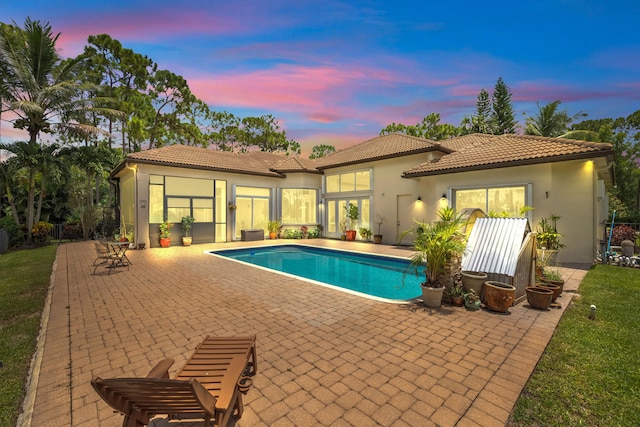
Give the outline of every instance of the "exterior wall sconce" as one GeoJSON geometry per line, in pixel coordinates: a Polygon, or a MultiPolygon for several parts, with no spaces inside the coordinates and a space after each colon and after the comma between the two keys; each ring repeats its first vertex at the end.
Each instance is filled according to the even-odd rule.
{"type": "Polygon", "coordinates": [[[441,199],[445,199],[446,201],[447,197],[445,193],[444,192],[441,197],[441,199]]]}
{"type": "Polygon", "coordinates": [[[418,196],[417,201],[420,201],[418,202],[422,201],[421,196],[418,196]]]}

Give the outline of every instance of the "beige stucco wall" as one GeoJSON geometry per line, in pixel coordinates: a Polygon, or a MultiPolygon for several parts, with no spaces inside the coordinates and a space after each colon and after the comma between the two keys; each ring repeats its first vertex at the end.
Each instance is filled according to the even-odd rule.
{"type": "Polygon", "coordinates": [[[463,188],[523,184],[531,184],[531,194],[527,203],[535,209],[528,214],[532,230],[535,231],[539,221],[553,213],[559,215],[558,230],[563,235],[562,242],[567,246],[558,254],[558,262],[563,263],[591,263],[594,259],[597,243],[597,196],[598,192],[597,177],[591,160],[575,160],[571,161],[477,171],[461,172],[420,178],[420,187],[425,194],[430,194],[428,201],[430,220],[435,219],[435,210],[431,209],[443,194],[451,195],[450,189],[463,188]]]}
{"type": "MultiPolygon", "coordinates": [[[[159,175],[205,179],[226,180],[227,203],[233,201],[233,185],[273,188],[292,187],[320,189],[322,176],[317,174],[289,173],[286,179],[281,178],[208,171],[195,169],[179,168],[142,164],[137,164],[123,169],[118,176],[121,180],[121,184],[127,182],[135,177],[137,196],[136,214],[135,221],[136,225],[135,230],[137,243],[145,243],[147,247],[151,247],[149,233],[149,175],[159,175]]],[[[233,212],[227,210],[227,241],[233,240],[233,212]]],[[[278,215],[274,210],[273,215],[278,215]]]]}
{"type": "MultiPolygon", "coordinates": [[[[415,202],[420,195],[425,200],[426,193],[420,188],[419,181],[402,178],[402,172],[422,163],[433,159],[434,153],[429,152],[399,158],[395,158],[329,169],[325,170],[325,174],[330,174],[367,169],[371,169],[373,185],[371,192],[371,208],[372,232],[378,235],[378,226],[375,222],[376,215],[380,215],[386,219],[380,228],[384,244],[396,244],[399,232],[399,216],[404,212],[398,212],[398,196],[405,196],[415,202]]],[[[410,207],[411,211],[410,217],[419,220],[425,218],[426,207],[424,203],[411,203],[410,207]]],[[[339,198],[349,198],[350,193],[340,193],[339,198]]],[[[359,197],[363,193],[357,193],[359,197]]]]}

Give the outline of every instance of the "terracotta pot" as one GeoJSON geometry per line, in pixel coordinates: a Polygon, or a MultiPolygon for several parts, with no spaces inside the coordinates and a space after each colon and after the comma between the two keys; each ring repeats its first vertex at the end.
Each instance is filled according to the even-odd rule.
{"type": "Polygon", "coordinates": [[[464,305],[465,301],[464,302],[464,297],[458,296],[451,296],[452,304],[459,307],[464,305]]]}
{"type": "Polygon", "coordinates": [[[539,309],[547,310],[550,306],[553,298],[553,291],[549,289],[543,288],[536,286],[531,286],[526,288],[527,300],[531,307],[539,309]]]}
{"type": "Polygon", "coordinates": [[[346,240],[349,241],[354,241],[356,237],[356,231],[354,230],[347,230],[346,233],[346,240]]]}
{"type": "Polygon", "coordinates": [[[561,295],[563,291],[564,281],[565,280],[553,280],[542,277],[538,282],[549,283],[560,287],[560,291],[559,295],[561,295]]]}
{"type": "Polygon", "coordinates": [[[482,299],[482,293],[485,281],[487,280],[487,274],[482,272],[463,271],[461,272],[462,278],[463,287],[467,292],[473,289],[478,296],[482,299]]]}
{"type": "Polygon", "coordinates": [[[373,236],[374,238],[374,243],[378,244],[382,243],[383,236],[381,235],[375,235],[373,236]]]}
{"type": "Polygon", "coordinates": [[[422,286],[423,301],[426,306],[431,307],[440,307],[441,305],[443,293],[445,288],[442,286],[435,288],[426,286],[422,286]]]}
{"type": "Polygon", "coordinates": [[[515,299],[515,287],[509,284],[495,281],[486,281],[484,287],[484,292],[485,306],[490,310],[498,312],[508,312],[515,299]]]}
{"type": "Polygon", "coordinates": [[[277,239],[277,233],[275,232],[270,232],[269,235],[270,239],[277,239]]]}
{"type": "Polygon", "coordinates": [[[170,246],[170,238],[160,238],[160,243],[161,247],[166,248],[170,246]]]}
{"type": "Polygon", "coordinates": [[[553,293],[552,303],[553,301],[554,303],[559,296],[561,292],[561,290],[560,286],[551,283],[541,282],[537,282],[535,286],[540,287],[551,290],[553,293]]]}

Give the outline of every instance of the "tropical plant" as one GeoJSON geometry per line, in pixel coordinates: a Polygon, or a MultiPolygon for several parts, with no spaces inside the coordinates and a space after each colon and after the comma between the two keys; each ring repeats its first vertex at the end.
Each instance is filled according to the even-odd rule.
{"type": "Polygon", "coordinates": [[[193,223],[195,220],[195,218],[191,216],[183,216],[181,219],[181,223],[185,236],[189,236],[189,232],[192,228],[193,223]]]}
{"type": "Polygon", "coordinates": [[[350,203],[344,207],[345,211],[345,216],[349,221],[349,230],[353,230],[355,227],[357,223],[357,221],[359,217],[359,212],[357,204],[350,203]]]}
{"type": "Polygon", "coordinates": [[[538,110],[538,114],[535,116],[526,117],[525,134],[530,135],[534,135],[548,137],[564,137],[569,129],[571,123],[581,117],[586,117],[585,113],[580,112],[570,117],[567,110],[558,111],[558,108],[561,103],[559,99],[541,107],[537,104],[538,110]]]}
{"type": "Polygon", "coordinates": [[[360,229],[359,227],[359,233],[363,239],[368,240],[369,240],[372,234],[371,230],[370,229],[365,227],[361,227],[360,229]]]}
{"type": "Polygon", "coordinates": [[[278,233],[282,227],[282,223],[281,219],[276,219],[267,222],[267,227],[269,232],[272,233],[278,233]]]}
{"type": "Polygon", "coordinates": [[[557,223],[560,217],[552,213],[549,217],[542,218],[538,224],[537,233],[537,245],[539,249],[554,250],[558,250],[566,246],[560,242],[560,237],[563,236],[557,232],[557,223]]]}
{"type": "Polygon", "coordinates": [[[159,224],[160,234],[160,238],[169,238],[171,233],[170,231],[174,224],[172,222],[166,221],[165,222],[159,224]]]}
{"type": "Polygon", "coordinates": [[[466,245],[466,237],[459,229],[465,224],[461,215],[456,215],[450,220],[442,219],[448,217],[448,213],[445,209],[441,209],[438,214],[440,219],[430,223],[416,222],[413,228],[406,231],[401,235],[401,240],[408,235],[414,235],[414,240],[412,246],[413,254],[410,259],[412,269],[417,273],[424,267],[425,281],[422,286],[433,287],[441,287],[442,285],[439,281],[440,275],[444,272],[445,264],[464,252],[466,245]]]}

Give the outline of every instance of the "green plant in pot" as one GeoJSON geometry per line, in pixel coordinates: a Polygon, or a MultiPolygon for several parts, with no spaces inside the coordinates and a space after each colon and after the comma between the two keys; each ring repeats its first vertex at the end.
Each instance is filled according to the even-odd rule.
{"type": "Polygon", "coordinates": [[[270,239],[277,239],[279,233],[282,228],[282,221],[279,219],[275,219],[277,220],[268,221],[267,226],[269,233],[270,239]]]}
{"type": "Polygon", "coordinates": [[[159,224],[160,236],[160,243],[161,247],[169,247],[170,245],[170,237],[171,231],[170,231],[173,226],[173,223],[169,221],[165,221],[159,224]]]}
{"type": "Polygon", "coordinates": [[[465,307],[466,307],[471,310],[477,310],[480,308],[481,300],[480,302],[480,297],[472,288],[469,292],[464,295],[465,307]]]}
{"type": "Polygon", "coordinates": [[[382,243],[383,237],[383,236],[381,232],[381,227],[384,222],[386,222],[386,218],[383,216],[377,213],[375,222],[378,226],[378,234],[373,235],[374,239],[374,243],[378,244],[382,243]]]}
{"type": "Polygon", "coordinates": [[[415,237],[412,246],[413,254],[410,259],[411,267],[417,272],[424,267],[425,281],[422,285],[423,295],[423,302],[429,307],[440,307],[444,288],[439,279],[445,268],[445,264],[464,252],[466,245],[466,237],[459,229],[465,222],[459,214],[446,221],[442,218],[448,213],[441,210],[438,212],[439,220],[429,223],[416,222],[415,226],[402,234],[402,239],[410,234],[415,237]]]}
{"type": "Polygon", "coordinates": [[[184,235],[182,238],[182,242],[184,246],[189,246],[192,242],[192,238],[193,237],[189,236],[189,233],[192,228],[193,222],[195,221],[194,217],[190,216],[183,216],[181,219],[182,229],[184,233],[184,235]]]}
{"type": "Polygon", "coordinates": [[[348,221],[348,228],[346,231],[346,240],[351,241],[355,240],[356,232],[355,228],[359,217],[359,212],[357,204],[350,203],[344,207],[345,211],[345,216],[348,221]]]}
{"type": "Polygon", "coordinates": [[[361,227],[360,229],[359,227],[359,233],[364,240],[369,241],[371,237],[372,233],[370,229],[365,227],[361,227]]]}
{"type": "Polygon", "coordinates": [[[453,304],[457,306],[462,306],[464,303],[464,289],[460,286],[458,284],[454,284],[449,290],[449,294],[451,298],[453,304]]]}
{"type": "Polygon", "coordinates": [[[558,233],[557,227],[557,223],[560,218],[561,217],[552,213],[549,217],[541,219],[536,230],[537,234],[536,238],[537,242],[538,264],[543,266],[554,265],[556,264],[557,252],[560,249],[566,246],[559,241],[562,235],[558,233]]]}

